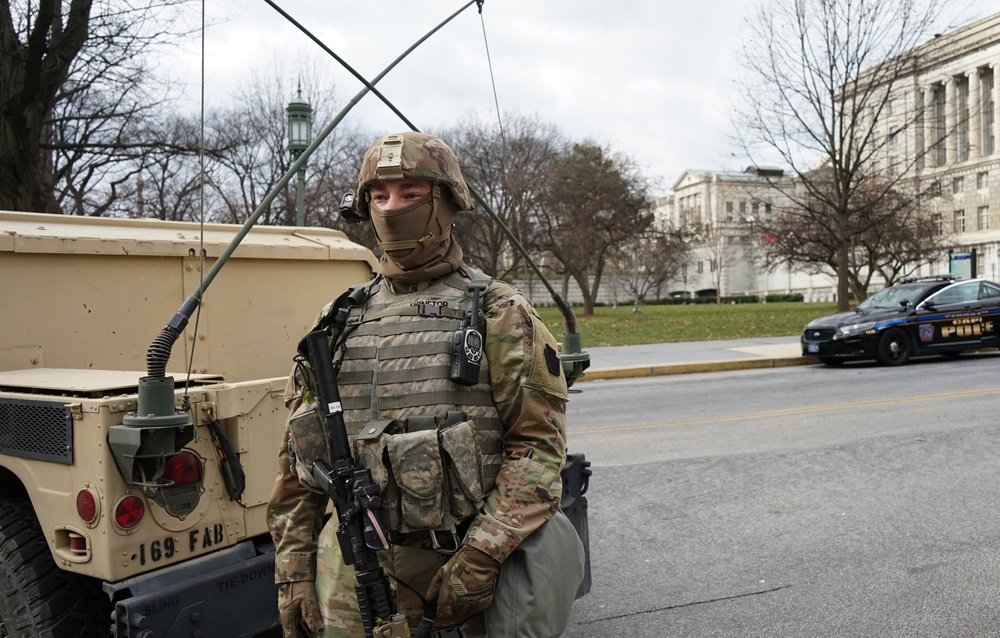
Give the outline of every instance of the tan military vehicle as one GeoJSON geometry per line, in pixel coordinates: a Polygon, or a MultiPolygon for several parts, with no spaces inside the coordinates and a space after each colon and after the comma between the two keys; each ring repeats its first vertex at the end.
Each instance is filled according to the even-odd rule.
{"type": "Polygon", "coordinates": [[[285,417],[281,395],[297,342],[310,326],[318,309],[350,285],[370,279],[376,263],[370,251],[348,241],[341,232],[314,228],[264,227],[250,231],[213,284],[173,348],[168,370],[175,410],[187,417],[144,420],[137,412],[137,387],[150,343],[238,232],[236,226],[197,224],[0,212],[0,605],[0,636],[249,637],[276,624],[273,546],[266,530],[264,510],[276,469],[276,455],[285,417]]]}

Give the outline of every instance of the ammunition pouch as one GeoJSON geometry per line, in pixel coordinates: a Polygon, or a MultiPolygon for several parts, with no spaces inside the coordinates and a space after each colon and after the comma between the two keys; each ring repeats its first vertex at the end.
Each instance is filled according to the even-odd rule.
{"type": "Polygon", "coordinates": [[[476,513],[483,504],[484,494],[481,451],[474,424],[460,411],[451,411],[444,418],[429,416],[414,416],[402,421],[384,419],[372,421],[364,425],[354,439],[355,457],[359,464],[370,469],[381,490],[382,505],[381,512],[390,530],[405,533],[422,530],[454,532],[460,522],[476,513]]]}
{"type": "MultiPolygon", "coordinates": [[[[370,470],[374,482],[379,486],[381,502],[380,512],[389,530],[401,533],[426,530],[454,534],[459,524],[479,511],[484,501],[483,456],[474,423],[462,411],[449,411],[444,417],[412,416],[404,420],[380,419],[367,422],[353,438],[353,454],[358,464],[370,470]]],[[[289,418],[290,442],[293,470],[305,486],[319,490],[311,474],[312,463],[319,458],[329,461],[328,439],[314,402],[302,404],[289,418]]]]}
{"type": "Polygon", "coordinates": [[[324,424],[315,401],[303,403],[291,413],[288,420],[289,438],[288,446],[291,469],[303,485],[317,492],[322,491],[311,474],[315,459],[324,459],[329,465],[332,456],[324,424]]]}

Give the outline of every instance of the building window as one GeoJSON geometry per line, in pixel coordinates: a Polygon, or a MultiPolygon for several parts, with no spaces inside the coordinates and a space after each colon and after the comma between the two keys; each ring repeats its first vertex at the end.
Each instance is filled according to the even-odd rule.
{"type": "Polygon", "coordinates": [[[966,225],[965,210],[956,210],[954,213],[954,232],[959,233],[964,233],[966,230],[966,225]]]}
{"type": "Polygon", "coordinates": [[[991,155],[994,151],[994,124],[995,110],[993,94],[994,82],[994,69],[987,67],[979,69],[980,91],[981,99],[980,110],[982,114],[981,121],[981,147],[983,156],[991,155]]]}
{"type": "Polygon", "coordinates": [[[980,206],[978,209],[979,226],[979,230],[990,230],[990,219],[989,206],[987,205],[985,206],[980,206]]]}
{"type": "Polygon", "coordinates": [[[985,171],[977,173],[976,180],[976,184],[977,190],[982,190],[987,188],[987,184],[988,172],[985,171]]]}
{"type": "Polygon", "coordinates": [[[964,190],[964,177],[955,177],[952,182],[952,190],[953,194],[961,194],[964,190]]]}
{"type": "Polygon", "coordinates": [[[726,220],[730,222],[734,221],[734,217],[733,202],[727,200],[726,205],[726,220]]]}
{"type": "Polygon", "coordinates": [[[943,222],[941,213],[936,213],[931,216],[931,220],[933,225],[935,234],[939,235],[943,234],[943,222]]]}
{"type": "Polygon", "coordinates": [[[765,207],[764,220],[768,222],[772,221],[772,204],[769,202],[765,203],[765,207]]]}
{"type": "Polygon", "coordinates": [[[702,261],[698,261],[697,264],[697,271],[699,274],[704,273],[704,262],[702,261]]]}
{"type": "Polygon", "coordinates": [[[928,190],[928,196],[933,197],[941,197],[941,183],[939,179],[932,181],[928,190]]]}
{"type": "Polygon", "coordinates": [[[741,218],[745,218],[746,214],[746,202],[742,200],[739,203],[739,214],[741,218]]]}
{"type": "Polygon", "coordinates": [[[709,264],[710,268],[710,272],[715,272],[716,268],[716,264],[715,260],[710,260],[709,264]]]}

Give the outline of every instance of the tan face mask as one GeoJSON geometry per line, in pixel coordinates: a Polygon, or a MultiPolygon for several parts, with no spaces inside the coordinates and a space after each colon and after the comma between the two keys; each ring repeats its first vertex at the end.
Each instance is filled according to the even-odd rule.
{"type": "Polygon", "coordinates": [[[452,271],[461,263],[462,251],[451,237],[451,228],[459,209],[449,196],[442,196],[442,188],[435,183],[432,193],[403,208],[387,211],[371,203],[371,222],[377,238],[379,247],[384,253],[382,259],[383,272],[388,278],[410,283],[432,279],[452,271]]]}
{"type": "Polygon", "coordinates": [[[371,220],[378,242],[379,248],[402,266],[416,266],[421,253],[432,244],[439,243],[442,238],[435,236],[429,227],[434,209],[431,193],[407,206],[389,211],[385,211],[374,204],[370,205],[371,213],[371,220]]]}

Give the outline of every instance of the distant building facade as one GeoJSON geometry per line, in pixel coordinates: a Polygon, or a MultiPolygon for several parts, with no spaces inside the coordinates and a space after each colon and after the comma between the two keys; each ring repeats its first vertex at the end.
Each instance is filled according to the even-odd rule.
{"type": "MultiPolygon", "coordinates": [[[[951,250],[942,259],[919,265],[915,275],[955,274],[1000,279],[1000,153],[997,136],[1000,119],[1000,13],[931,40],[908,53],[913,62],[903,76],[895,78],[891,95],[877,125],[877,134],[887,141],[873,161],[872,171],[900,172],[918,182],[922,191],[931,193],[924,206],[939,231],[948,237],[951,250]],[[974,264],[967,272],[957,266],[974,264]]],[[[754,235],[753,223],[765,221],[784,204],[783,195],[768,182],[790,180],[778,169],[751,167],[742,172],[687,169],[673,184],[670,207],[661,207],[659,214],[669,219],[671,227],[699,229],[691,235],[692,256],[681,285],[690,294],[708,294],[717,289],[723,295],[792,292],[803,294],[807,301],[835,300],[836,283],[834,276],[789,270],[766,271],[759,256],[767,238],[754,235]]]]}
{"type": "MultiPolygon", "coordinates": [[[[898,80],[878,131],[890,140],[881,156],[875,159],[876,167],[892,170],[905,166],[933,195],[927,202],[932,219],[941,232],[949,235],[953,253],[975,253],[976,271],[967,274],[997,279],[1000,275],[1000,150],[997,145],[998,110],[1000,106],[1000,13],[934,39],[910,52],[913,64],[909,73],[898,80]],[[901,130],[908,113],[917,113],[917,119],[901,130]]],[[[949,273],[950,259],[921,266],[921,275],[949,273]]]]}
{"type": "Polygon", "coordinates": [[[828,301],[833,299],[835,284],[829,277],[780,268],[776,271],[765,268],[762,256],[768,238],[755,231],[755,225],[771,222],[773,215],[788,202],[774,184],[789,181],[781,169],[768,167],[749,167],[743,171],[685,170],[673,185],[669,208],[659,207],[658,216],[669,220],[670,227],[687,229],[691,255],[687,267],[671,288],[672,294],[685,293],[689,296],[709,296],[718,291],[721,296],[748,294],[764,297],[769,294],[800,293],[809,301],[828,301]]]}

